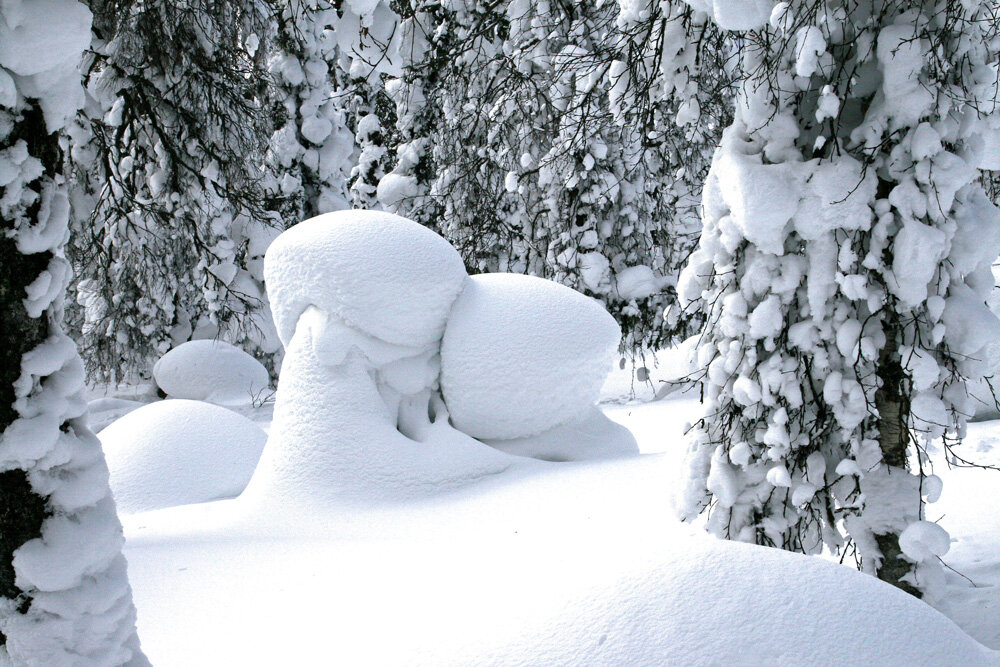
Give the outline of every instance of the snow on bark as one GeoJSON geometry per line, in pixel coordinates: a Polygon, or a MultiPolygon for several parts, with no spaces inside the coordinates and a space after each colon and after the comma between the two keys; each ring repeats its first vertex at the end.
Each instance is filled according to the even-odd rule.
{"type": "Polygon", "coordinates": [[[60,133],[83,101],[79,66],[82,50],[90,44],[91,12],[74,0],[30,0],[0,5],[0,79],[10,81],[0,102],[0,214],[6,234],[0,242],[5,270],[0,285],[0,330],[4,335],[5,356],[0,391],[0,515],[2,522],[0,576],[0,658],[27,665],[145,665],[135,630],[135,617],[122,549],[124,540],[108,484],[108,473],[98,439],[86,429],[83,366],[74,344],[62,331],[63,298],[70,276],[63,250],[68,235],[69,207],[61,160],[60,133]]]}

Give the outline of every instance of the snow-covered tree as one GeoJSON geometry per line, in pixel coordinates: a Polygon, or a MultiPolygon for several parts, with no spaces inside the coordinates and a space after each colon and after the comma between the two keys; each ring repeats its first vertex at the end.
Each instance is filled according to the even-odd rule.
{"type": "Polygon", "coordinates": [[[63,156],[66,147],[65,126],[84,101],[80,70],[80,57],[90,42],[91,12],[76,0],[8,1],[0,4],[0,227],[0,439],[0,663],[24,665],[145,665],[135,630],[135,613],[121,550],[124,540],[108,484],[108,472],[98,439],[86,427],[83,365],[72,340],[63,332],[63,304],[71,270],[63,252],[69,229],[70,205],[63,156]]]}
{"type": "Polygon", "coordinates": [[[811,553],[828,547],[856,549],[862,568],[916,595],[933,588],[949,538],[942,528],[925,520],[924,504],[938,498],[941,480],[931,474],[927,444],[940,437],[949,453],[963,435],[972,404],[965,385],[988,370],[989,342],[1000,333],[1000,325],[984,303],[994,283],[989,267],[1000,249],[1000,215],[978,184],[984,135],[995,117],[998,20],[993,2],[928,0],[795,0],[775,4],[744,0],[729,3],[690,1],[735,35],[737,59],[731,64],[740,82],[733,124],[725,131],[704,188],[702,239],[681,280],[681,297],[707,313],[698,353],[708,405],[690,452],[690,480],[683,505],[687,518],[707,511],[709,529],[719,536],[811,553]]]}
{"type": "Polygon", "coordinates": [[[249,270],[273,235],[267,228],[275,224],[266,210],[261,168],[269,127],[262,105],[267,77],[260,47],[269,30],[267,7],[258,0],[225,3],[112,0],[95,3],[94,49],[87,67],[88,121],[76,130],[73,157],[79,171],[79,196],[74,198],[74,216],[79,222],[73,242],[82,343],[92,369],[109,379],[129,369],[141,369],[173,345],[191,337],[222,336],[265,357],[277,349],[268,314],[259,312],[264,294],[259,276],[249,270]]]}
{"type": "Polygon", "coordinates": [[[356,96],[351,89],[348,73],[342,68],[333,27],[338,22],[334,4],[325,0],[289,0],[276,11],[277,25],[276,48],[269,61],[278,99],[274,109],[276,129],[270,140],[268,159],[269,177],[268,190],[287,225],[330,211],[350,208],[349,179],[355,151],[352,106],[356,96]]]}
{"type": "MultiPolygon", "coordinates": [[[[679,328],[675,309],[667,322],[663,318],[665,307],[674,302],[676,273],[695,242],[692,187],[697,188],[708,163],[706,143],[690,152],[676,123],[676,99],[669,126],[656,134],[615,112],[613,92],[618,77],[612,75],[624,38],[611,5],[511,2],[488,5],[459,1],[444,3],[396,3],[395,51],[384,51],[392,66],[380,70],[395,113],[380,113],[359,122],[364,157],[355,173],[371,174],[384,165],[385,149],[390,149],[391,171],[377,179],[378,204],[441,231],[460,250],[470,270],[523,272],[552,278],[601,298],[626,329],[626,348],[661,344],[679,328]],[[700,150],[701,158],[684,172],[678,160],[700,150]]],[[[374,178],[358,179],[353,187],[359,195],[371,195],[374,178]]],[[[701,124],[699,113],[687,113],[680,125],[701,124]]],[[[371,205],[359,196],[355,205],[371,205]]]]}

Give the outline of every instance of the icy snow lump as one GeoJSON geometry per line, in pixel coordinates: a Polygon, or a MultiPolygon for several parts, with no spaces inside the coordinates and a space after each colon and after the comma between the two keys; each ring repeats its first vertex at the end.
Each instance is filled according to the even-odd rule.
{"type": "Polygon", "coordinates": [[[582,416],[596,401],[620,339],[619,326],[598,302],[558,283],[530,276],[497,273],[472,276],[455,304],[445,330],[441,353],[443,395],[455,427],[474,437],[486,439],[513,439],[535,435],[582,416]]]}
{"type": "Polygon", "coordinates": [[[265,432],[248,419],[229,410],[205,402],[177,399],[152,403],[131,412],[99,433],[109,469],[112,491],[120,511],[130,513],[234,497],[245,488],[256,466],[266,439],[265,432]]]}
{"type": "Polygon", "coordinates": [[[265,367],[250,355],[236,347],[222,341],[212,340],[196,340],[186,342],[167,352],[154,366],[153,373],[157,385],[169,396],[173,398],[206,401],[222,405],[245,405],[265,397],[269,392],[269,375],[265,367]]]}

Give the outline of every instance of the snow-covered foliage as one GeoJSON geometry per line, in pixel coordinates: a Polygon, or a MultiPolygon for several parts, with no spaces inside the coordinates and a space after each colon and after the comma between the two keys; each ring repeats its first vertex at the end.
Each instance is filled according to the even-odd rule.
{"type": "Polygon", "coordinates": [[[61,156],[64,127],[85,100],[80,82],[80,57],[90,41],[91,12],[76,0],[9,0],[0,4],[0,275],[0,331],[4,335],[0,365],[0,664],[34,665],[145,665],[135,630],[136,617],[121,550],[124,540],[108,485],[108,473],[98,440],[86,428],[83,366],[75,346],[62,329],[64,296],[71,272],[63,251],[69,230],[70,204],[61,156]]]}
{"type": "Polygon", "coordinates": [[[155,402],[130,412],[98,434],[106,456],[114,499],[120,511],[130,513],[234,497],[244,489],[252,476],[266,439],[266,433],[250,420],[227,409],[199,401],[178,399],[155,402]]]}
{"type": "Polygon", "coordinates": [[[269,440],[245,497],[251,502],[312,498],[332,500],[389,499],[422,494],[459,485],[527,462],[497,450],[542,458],[568,460],[636,453],[635,440],[592,410],[621,334],[613,318],[594,300],[555,283],[522,275],[467,276],[459,253],[434,231],[404,218],[384,212],[339,211],[305,221],[283,233],[267,252],[265,273],[276,324],[286,348],[269,440]],[[495,449],[475,438],[503,439],[495,449]]]}
{"type": "Polygon", "coordinates": [[[439,392],[440,344],[450,308],[468,280],[459,254],[434,232],[411,221],[387,213],[344,211],[326,214],[294,226],[277,239],[266,256],[266,278],[276,323],[286,349],[276,400],[273,426],[263,456],[244,497],[257,502],[293,501],[300,498],[327,499],[389,498],[424,492],[504,470],[514,460],[453,429],[439,392]]]}
{"type": "Polygon", "coordinates": [[[205,401],[222,405],[243,405],[262,402],[269,395],[269,375],[267,369],[258,361],[235,346],[217,340],[198,340],[184,343],[168,352],[153,366],[153,376],[158,387],[170,397],[205,401]]]}
{"type": "Polygon", "coordinates": [[[220,336],[265,358],[279,350],[266,309],[257,254],[275,234],[268,228],[279,223],[266,211],[261,166],[268,125],[260,107],[266,81],[261,44],[269,29],[264,5],[258,1],[180,3],[158,0],[140,3],[112,1],[100,4],[94,27],[94,50],[87,63],[87,119],[74,128],[72,159],[79,170],[74,206],[75,227],[72,254],[78,278],[76,285],[81,341],[92,371],[110,380],[130,370],[142,370],[171,347],[188,339],[220,336]]]}
{"type": "Polygon", "coordinates": [[[854,545],[865,569],[909,590],[927,590],[939,578],[937,561],[923,555],[942,552],[937,535],[926,529],[921,484],[927,473],[926,445],[941,437],[949,449],[962,435],[974,407],[965,384],[991,371],[987,347],[1000,331],[1000,324],[985,304],[994,284],[990,266],[1000,250],[1000,215],[977,182],[984,121],[995,109],[997,17],[992,2],[895,1],[835,3],[818,0],[779,2],[764,20],[754,12],[771,3],[708,3],[721,25],[742,30],[737,71],[741,79],[734,123],[726,130],[704,189],[704,232],[679,286],[681,298],[708,312],[698,353],[709,410],[697,425],[685,514],[690,517],[708,509],[708,529],[721,536],[808,552],[854,545]]]}
{"type": "Polygon", "coordinates": [[[333,4],[327,0],[293,0],[282,4],[276,13],[277,24],[276,49],[270,57],[269,68],[274,80],[277,97],[275,127],[268,149],[268,190],[283,218],[288,224],[326,212],[350,208],[351,202],[348,187],[355,150],[351,106],[355,96],[349,88],[349,75],[343,68],[334,30],[338,17],[333,4]]]}
{"type": "MultiPolygon", "coordinates": [[[[656,135],[632,122],[615,122],[610,92],[615,82],[607,74],[617,54],[619,35],[613,5],[529,3],[512,0],[488,7],[467,2],[393,4],[396,13],[383,12],[383,3],[376,3],[365,21],[394,37],[381,48],[369,38],[365,57],[353,55],[354,68],[382,77],[395,109],[382,109],[359,120],[357,141],[362,153],[355,171],[355,204],[370,208],[374,194],[379,205],[438,230],[459,249],[468,267],[477,272],[516,272],[548,277],[601,299],[623,326],[628,348],[660,343],[678,330],[677,310],[664,322],[664,308],[674,302],[676,272],[693,245],[696,216],[691,188],[707,165],[703,148],[699,162],[681,170],[680,132],[672,122],[656,135]],[[371,49],[379,52],[379,61],[370,60],[371,49]],[[634,281],[636,270],[649,279],[634,281]]],[[[351,31],[355,19],[339,24],[338,33],[351,31]]]]}

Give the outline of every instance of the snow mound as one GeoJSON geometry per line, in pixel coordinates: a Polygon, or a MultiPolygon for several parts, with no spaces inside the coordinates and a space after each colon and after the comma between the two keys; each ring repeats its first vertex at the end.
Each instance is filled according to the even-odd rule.
{"type": "Polygon", "coordinates": [[[476,438],[511,439],[535,435],[581,416],[596,402],[620,338],[620,328],[597,301],[556,283],[531,276],[498,273],[473,276],[453,307],[443,338],[441,350],[441,384],[446,405],[457,428],[476,438]]]}
{"type": "Polygon", "coordinates": [[[205,401],[222,405],[246,405],[265,396],[269,389],[269,373],[262,364],[244,351],[230,344],[216,340],[194,340],[183,343],[168,352],[154,365],[153,374],[157,385],[171,398],[205,401]]]}
{"type": "Polygon", "coordinates": [[[463,287],[466,276],[463,262],[457,251],[440,236],[415,222],[384,212],[349,210],[329,213],[304,221],[282,233],[270,246],[265,257],[265,280],[273,314],[283,344],[288,347],[300,316],[311,305],[336,316],[347,325],[390,343],[419,347],[436,343],[440,339],[449,309],[463,287]]]}
{"type": "Polygon", "coordinates": [[[103,430],[99,434],[110,471],[111,488],[120,512],[131,513],[238,496],[250,480],[266,439],[266,434],[249,420],[229,410],[205,402],[177,399],[156,402],[132,411],[103,430]]]}
{"type": "Polygon", "coordinates": [[[711,538],[669,519],[664,486],[671,460],[656,456],[504,472],[478,487],[392,508],[355,506],[350,512],[330,512],[323,507],[298,506],[288,514],[249,513],[242,500],[178,508],[126,519],[127,554],[135,587],[144,644],[155,665],[312,664],[318,654],[331,664],[410,665],[825,665],[838,663],[884,665],[989,665],[998,659],[934,609],[873,577],[816,558],[711,538]]]}
{"type": "Polygon", "coordinates": [[[261,461],[242,500],[273,508],[289,502],[394,501],[453,488],[505,470],[517,461],[450,427],[446,410],[435,390],[438,374],[436,347],[425,351],[383,342],[347,326],[336,317],[311,306],[301,315],[295,334],[287,348],[276,396],[274,419],[261,461]]]}
{"type": "Polygon", "coordinates": [[[637,455],[639,451],[636,439],[627,428],[611,420],[599,408],[593,407],[583,416],[533,436],[506,440],[483,440],[490,446],[510,454],[553,462],[582,461],[637,455]]]}

